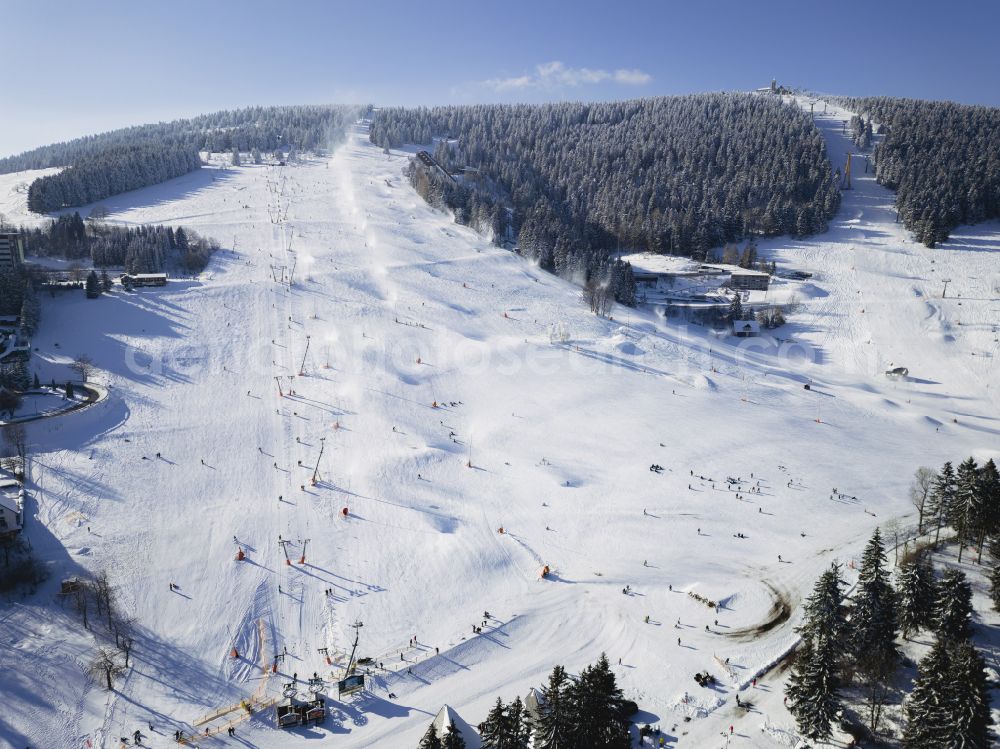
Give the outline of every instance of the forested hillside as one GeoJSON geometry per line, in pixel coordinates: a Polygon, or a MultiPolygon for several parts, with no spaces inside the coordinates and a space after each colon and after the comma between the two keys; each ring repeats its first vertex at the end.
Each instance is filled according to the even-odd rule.
{"type": "Polygon", "coordinates": [[[0,160],[0,173],[52,167],[70,167],[63,172],[36,181],[29,189],[29,208],[41,212],[93,202],[118,193],[161,182],[197,169],[200,165],[199,151],[226,152],[234,150],[281,153],[329,147],[341,140],[346,126],[356,114],[355,108],[343,106],[292,106],[288,107],[259,107],[219,112],[190,119],[132,127],[42,147],[0,160]]]}
{"type": "Polygon", "coordinates": [[[433,154],[447,169],[474,168],[458,185],[434,169],[416,177],[423,193],[455,210],[456,220],[501,235],[508,228],[517,236],[520,250],[554,272],[590,271],[605,264],[608,251],[623,247],[703,257],[710,248],[747,236],[784,234],[806,235],[823,231],[840,202],[822,137],[807,114],[774,98],[743,94],[707,94],[591,104],[487,105],[380,109],[371,128],[370,140],[382,147],[409,143],[428,144],[440,137],[433,154]]]}
{"type": "Polygon", "coordinates": [[[83,221],[78,212],[62,216],[43,227],[19,228],[26,255],[72,259],[89,258],[95,267],[123,267],[127,272],[136,273],[168,271],[198,272],[204,268],[212,252],[220,248],[217,240],[201,237],[193,231],[184,227],[144,226],[126,227],[83,221]]]}
{"type": "Polygon", "coordinates": [[[952,103],[882,97],[857,98],[839,97],[843,105],[884,129],[885,137],[873,150],[876,177],[880,183],[896,191],[899,216],[920,242],[931,246],[948,238],[950,230],[961,224],[969,224],[1000,217],[1000,109],[952,103]]]}
{"type": "Polygon", "coordinates": [[[37,213],[46,213],[67,206],[78,206],[98,201],[110,196],[168,180],[200,168],[201,160],[198,150],[192,146],[176,146],[165,148],[152,144],[111,149],[83,157],[71,167],[60,173],[36,179],[29,187],[27,201],[28,209],[37,213]]]}

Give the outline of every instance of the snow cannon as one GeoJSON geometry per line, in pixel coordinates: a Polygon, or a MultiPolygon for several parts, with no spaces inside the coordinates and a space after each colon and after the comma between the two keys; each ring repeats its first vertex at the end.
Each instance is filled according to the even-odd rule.
{"type": "Polygon", "coordinates": [[[241,547],[240,549],[239,547],[236,557],[236,561],[243,561],[245,558],[245,554],[241,547]]]}
{"type": "Polygon", "coordinates": [[[547,578],[550,572],[550,569],[548,565],[544,565],[541,571],[541,577],[543,578],[547,578]]]}
{"type": "Polygon", "coordinates": [[[239,658],[239,654],[236,648],[234,647],[233,647],[230,654],[233,659],[235,659],[239,658]]]}
{"type": "Polygon", "coordinates": [[[349,510],[348,507],[343,507],[341,511],[341,515],[346,518],[349,514],[349,510]]]}

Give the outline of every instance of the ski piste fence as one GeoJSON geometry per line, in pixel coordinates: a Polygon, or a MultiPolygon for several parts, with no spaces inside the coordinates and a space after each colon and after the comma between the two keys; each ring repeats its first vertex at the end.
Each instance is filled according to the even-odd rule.
{"type": "MultiPolygon", "coordinates": [[[[713,655],[716,661],[723,665],[726,672],[732,681],[732,686],[739,690],[744,689],[754,681],[760,679],[783,661],[799,647],[802,639],[800,635],[792,641],[789,646],[755,672],[741,679],[736,673],[717,657],[713,655]]],[[[927,530],[922,534],[918,533],[916,524],[905,528],[898,528],[894,530],[895,544],[891,547],[886,549],[886,552],[897,552],[912,542],[916,541],[923,535],[927,535],[931,531],[927,530]]],[[[848,569],[856,570],[860,559],[856,555],[845,561],[845,565],[848,569]]],[[[859,581],[855,580],[853,584],[844,592],[844,599],[849,598],[854,592],[859,581]]],[[[888,532],[883,526],[883,538],[888,532]]]]}
{"type": "Polygon", "coordinates": [[[252,715],[277,703],[281,697],[274,696],[268,697],[266,692],[269,679],[276,669],[276,661],[268,664],[265,659],[267,638],[265,620],[261,617],[258,621],[258,656],[262,677],[253,694],[247,699],[219,708],[196,719],[190,724],[196,729],[189,738],[183,735],[179,743],[189,746],[192,741],[198,738],[215,736],[249,719],[252,715]],[[233,714],[238,713],[235,717],[228,718],[220,723],[214,722],[233,714]],[[208,727],[201,731],[202,726],[208,727]]]}

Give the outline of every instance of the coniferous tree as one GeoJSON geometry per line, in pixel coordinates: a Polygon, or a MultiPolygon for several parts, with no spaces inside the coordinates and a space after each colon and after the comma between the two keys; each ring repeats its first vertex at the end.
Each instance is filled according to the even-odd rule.
{"type": "Polygon", "coordinates": [[[418,749],[443,749],[442,741],[438,736],[433,723],[428,728],[418,745],[418,749]]]}
{"type": "Polygon", "coordinates": [[[931,561],[925,556],[904,561],[899,568],[897,588],[898,622],[904,639],[917,630],[932,626],[934,619],[935,598],[937,593],[931,561]]]}
{"type": "Polygon", "coordinates": [[[833,565],[818,578],[813,592],[804,605],[805,620],[798,630],[802,637],[802,644],[798,650],[786,693],[789,699],[789,708],[801,733],[810,739],[827,739],[832,733],[831,727],[842,705],[840,696],[841,670],[844,651],[846,624],[842,611],[843,585],[837,565],[833,565]]]}
{"type": "Polygon", "coordinates": [[[935,605],[935,615],[934,628],[938,638],[948,641],[959,641],[968,639],[971,635],[971,622],[973,609],[971,587],[962,571],[953,569],[945,572],[938,583],[935,605]]]}
{"type": "Polygon", "coordinates": [[[862,556],[857,589],[853,599],[850,634],[854,660],[860,673],[865,681],[869,692],[869,715],[871,731],[876,732],[888,689],[888,684],[899,664],[899,653],[895,642],[896,630],[896,598],[885,568],[885,554],[880,531],[876,528],[862,556]]]}
{"type": "Polygon", "coordinates": [[[978,501],[980,497],[978,484],[979,478],[979,471],[975,460],[971,456],[959,465],[955,480],[955,488],[949,514],[949,522],[958,532],[958,562],[961,563],[964,546],[969,535],[975,535],[970,532],[980,520],[982,511],[978,501]]]}
{"type": "Polygon", "coordinates": [[[563,666],[555,666],[549,678],[548,684],[542,689],[543,704],[535,727],[534,749],[572,749],[571,738],[573,731],[573,708],[570,693],[570,683],[563,666]]]}
{"type": "Polygon", "coordinates": [[[26,281],[23,287],[23,294],[20,312],[21,324],[25,331],[30,336],[35,334],[40,318],[40,305],[34,287],[30,281],[26,281]]]}
{"type": "Polygon", "coordinates": [[[906,749],[938,749],[948,745],[950,717],[948,712],[950,655],[945,641],[937,639],[926,657],[919,664],[918,674],[912,690],[905,702],[906,724],[903,743],[906,749]]]}
{"type": "Polygon", "coordinates": [[[990,593],[993,604],[994,611],[1000,611],[1000,558],[995,557],[992,564],[989,575],[990,583],[990,593]]]}
{"type": "Polygon", "coordinates": [[[941,471],[934,481],[930,496],[931,512],[936,517],[935,549],[938,545],[941,529],[946,521],[954,501],[955,487],[955,476],[951,461],[945,463],[941,471]]]}
{"type": "Polygon", "coordinates": [[[441,741],[441,749],[465,749],[466,744],[460,732],[453,723],[449,723],[444,736],[441,741]]]}
{"type": "Polygon", "coordinates": [[[516,697],[507,708],[504,715],[510,740],[507,749],[528,749],[531,737],[531,728],[527,719],[527,714],[520,697],[516,697]]]}
{"type": "Polygon", "coordinates": [[[482,749],[510,749],[512,743],[508,728],[508,716],[502,700],[498,697],[496,702],[479,728],[479,732],[482,739],[482,749]]]}
{"type": "Polygon", "coordinates": [[[584,669],[577,680],[570,686],[569,693],[573,709],[571,746],[581,749],[617,749],[621,747],[629,748],[628,725],[622,716],[622,695],[605,654],[602,654],[597,663],[584,669]]]}
{"type": "Polygon", "coordinates": [[[987,538],[1000,530],[1000,474],[993,459],[989,459],[982,467],[979,472],[977,488],[977,497],[972,514],[974,530],[977,546],[977,563],[981,563],[983,550],[987,538]]]}
{"type": "Polygon", "coordinates": [[[733,297],[730,303],[728,316],[730,321],[738,321],[743,319],[743,309],[741,295],[737,292],[733,297]]]}
{"type": "Polygon", "coordinates": [[[949,740],[951,746],[973,749],[987,749],[990,745],[990,727],[992,723],[990,711],[990,698],[983,659],[969,641],[956,644],[952,652],[950,664],[950,691],[948,704],[952,718],[949,722],[949,740]]]}
{"type": "Polygon", "coordinates": [[[100,283],[95,271],[91,270],[86,279],[85,287],[85,291],[87,298],[98,298],[100,295],[100,283]]]}

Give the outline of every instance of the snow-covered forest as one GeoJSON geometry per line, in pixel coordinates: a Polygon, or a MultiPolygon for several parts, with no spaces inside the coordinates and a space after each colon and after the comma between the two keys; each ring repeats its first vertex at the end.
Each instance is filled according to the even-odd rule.
{"type": "MultiPolygon", "coordinates": [[[[960,224],[973,224],[1000,217],[1000,109],[947,102],[884,97],[836,97],[847,109],[857,112],[868,131],[873,120],[878,131],[884,131],[885,138],[875,146],[873,153],[876,177],[880,183],[896,191],[896,203],[900,218],[916,239],[930,247],[948,239],[951,231],[960,224]]],[[[858,145],[865,145],[863,134],[858,145]]]]}
{"type": "Polygon", "coordinates": [[[511,230],[517,235],[521,252],[556,273],[597,267],[609,249],[619,246],[702,257],[712,248],[749,235],[808,235],[823,231],[840,202],[823,139],[808,114],[777,99],[743,94],[705,94],[602,103],[566,103],[535,105],[485,105],[379,110],[371,127],[371,141],[380,147],[439,142],[433,152],[446,169],[470,167],[478,171],[477,180],[465,179],[460,187],[440,175],[436,178],[443,202],[455,211],[457,221],[503,233],[506,218],[497,205],[512,208],[511,230]]]}
{"type": "Polygon", "coordinates": [[[279,153],[329,148],[343,140],[344,129],[356,111],[351,106],[315,106],[255,107],[203,115],[193,118],[126,128],[42,147],[0,160],[0,174],[32,169],[69,167],[62,172],[35,180],[29,191],[28,206],[32,211],[42,213],[65,207],[79,206],[130,190],[159,183],[197,169],[201,164],[199,152],[253,151],[279,153]]]}

